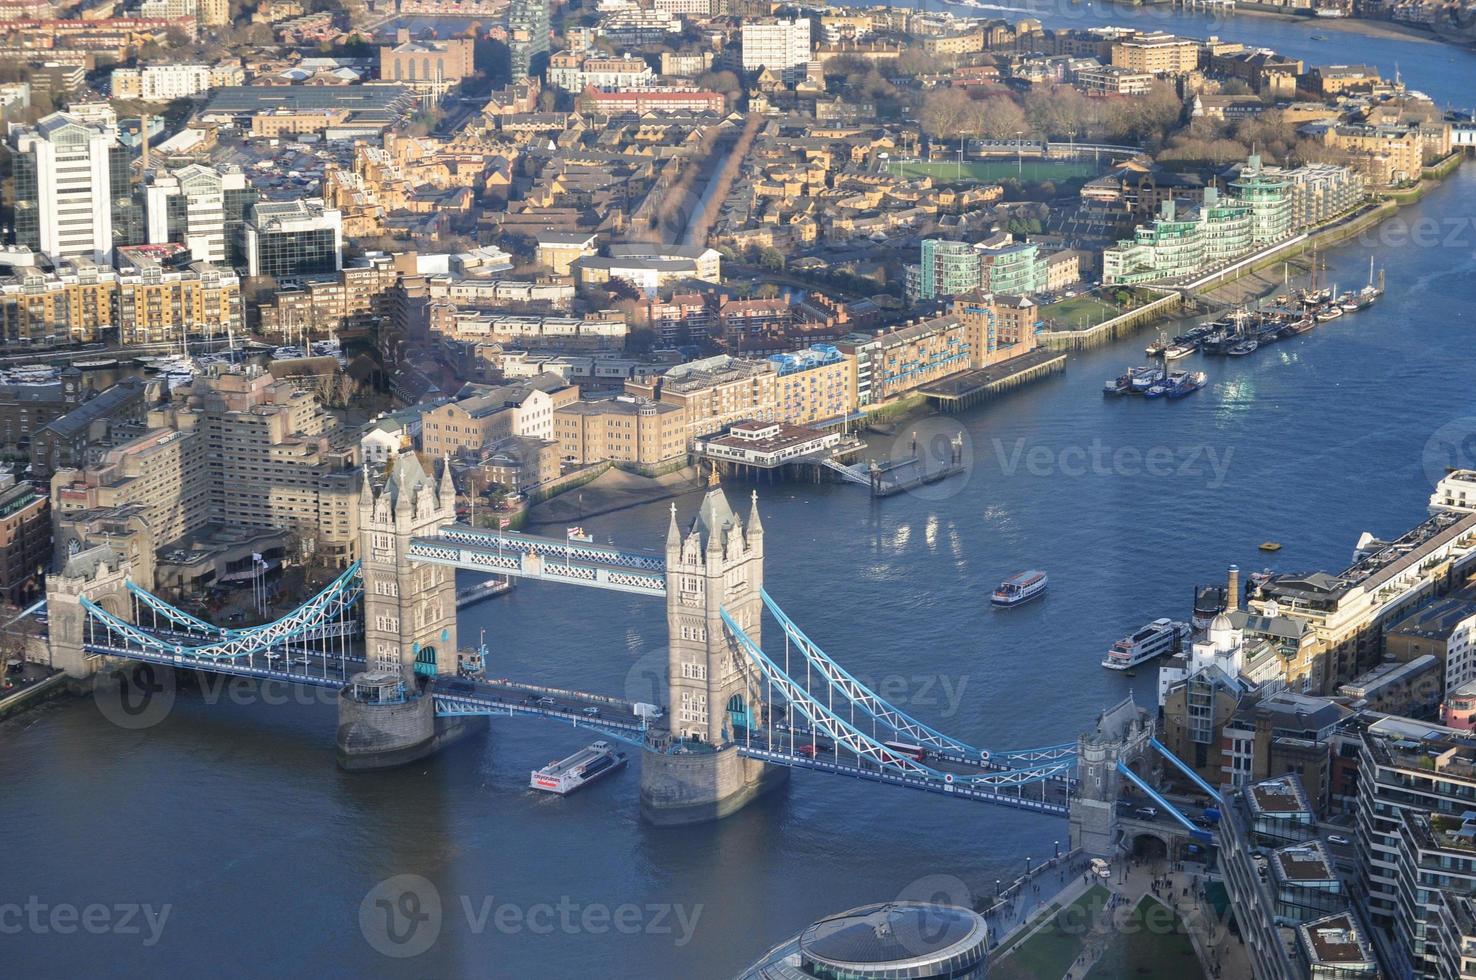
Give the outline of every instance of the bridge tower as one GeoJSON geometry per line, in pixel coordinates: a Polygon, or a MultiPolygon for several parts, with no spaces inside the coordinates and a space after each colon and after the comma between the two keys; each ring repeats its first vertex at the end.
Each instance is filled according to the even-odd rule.
{"type": "Polygon", "coordinates": [[[102,665],[103,657],[88,657],[84,647],[88,637],[88,614],[81,604],[81,599],[87,598],[113,615],[129,621],[133,619],[131,602],[126,586],[132,567],[127,555],[106,543],[80,548],[67,556],[60,569],[48,575],[46,585],[48,640],[52,664],[76,680],[84,680],[93,676],[102,665]]]}
{"type": "Polygon", "coordinates": [[[1148,711],[1136,705],[1130,695],[1115,706],[1102,712],[1095,729],[1082,734],[1078,740],[1078,786],[1069,808],[1069,829],[1071,846],[1091,855],[1112,856],[1118,849],[1118,807],[1122,778],[1117,768],[1119,761],[1130,767],[1144,757],[1155,730],[1148,711]]]}
{"type": "Polygon", "coordinates": [[[410,562],[410,540],[455,522],[455,491],[448,462],[438,482],[428,474],[413,453],[399,455],[382,487],[376,487],[366,470],[360,497],[359,511],[366,670],[346,684],[339,701],[338,757],[342,767],[353,770],[385,768],[422,758],[471,726],[455,720],[435,720],[431,699],[423,695],[423,686],[439,673],[454,672],[457,648],[454,570],[436,564],[410,562]]]}
{"type": "Polygon", "coordinates": [[[715,474],[687,534],[681,534],[674,503],[666,541],[668,645],[669,739],[654,738],[644,754],[642,772],[642,810],[648,819],[661,824],[691,823],[723,817],[785,780],[789,771],[738,756],[736,743],[742,729],[762,725],[760,690],[742,652],[725,628],[721,615],[725,609],[755,641],[759,641],[762,605],[764,534],[755,491],[746,525],[733,511],[715,474]]]}

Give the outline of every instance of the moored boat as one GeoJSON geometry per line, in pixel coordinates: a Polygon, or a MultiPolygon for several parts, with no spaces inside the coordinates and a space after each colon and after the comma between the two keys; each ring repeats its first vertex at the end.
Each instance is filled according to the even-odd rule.
{"type": "Polygon", "coordinates": [[[1165,377],[1165,373],[1162,369],[1152,368],[1146,368],[1135,371],[1131,384],[1133,392],[1142,394],[1165,377]]]}
{"type": "Polygon", "coordinates": [[[1176,651],[1191,634],[1192,630],[1189,624],[1164,618],[1159,618],[1116,642],[1111,646],[1101,663],[1103,667],[1115,670],[1126,670],[1166,653],[1176,651]]]}
{"type": "Polygon", "coordinates": [[[1190,372],[1167,392],[1167,398],[1176,399],[1184,397],[1204,387],[1207,383],[1207,374],[1203,372],[1190,372]]]}
{"type": "Polygon", "coordinates": [[[1339,318],[1344,315],[1343,309],[1336,305],[1329,304],[1318,310],[1314,315],[1316,322],[1328,322],[1339,318]]]}
{"type": "Polygon", "coordinates": [[[1228,356],[1235,356],[1233,357],[1245,356],[1253,353],[1257,350],[1259,345],[1257,340],[1253,339],[1248,339],[1239,342],[1230,347],[1226,352],[1228,356]]]}

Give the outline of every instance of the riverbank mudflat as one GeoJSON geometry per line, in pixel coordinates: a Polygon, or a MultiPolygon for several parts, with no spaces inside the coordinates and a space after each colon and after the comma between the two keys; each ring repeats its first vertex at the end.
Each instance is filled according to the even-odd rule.
{"type": "Polygon", "coordinates": [[[689,466],[658,477],[648,477],[613,468],[588,483],[533,506],[528,513],[526,526],[530,528],[573,522],[700,490],[704,483],[696,467],[689,466]]]}

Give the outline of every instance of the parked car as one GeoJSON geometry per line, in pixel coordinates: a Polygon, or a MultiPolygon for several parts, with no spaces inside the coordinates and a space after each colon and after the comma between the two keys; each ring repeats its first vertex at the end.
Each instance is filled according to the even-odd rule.
{"type": "Polygon", "coordinates": [[[1327,837],[1328,843],[1340,846],[1346,846],[1352,843],[1350,839],[1344,835],[1332,834],[1327,837]]]}

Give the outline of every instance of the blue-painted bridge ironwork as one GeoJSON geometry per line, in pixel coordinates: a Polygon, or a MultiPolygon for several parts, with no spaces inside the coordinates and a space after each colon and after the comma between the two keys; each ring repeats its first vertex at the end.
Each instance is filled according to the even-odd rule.
{"type": "MultiPolygon", "coordinates": [[[[733,717],[727,736],[740,754],[769,763],[1055,815],[1066,814],[1076,769],[1075,742],[1003,751],[980,748],[909,715],[863,684],[805,634],[766,591],[761,593],[764,606],[782,630],[784,653],[768,653],[724,610],[721,619],[762,695],[762,704],[733,717]]],[[[220,674],[327,687],[343,686],[365,663],[355,642],[361,631],[357,617],[363,586],[357,563],[298,608],[267,624],[233,629],[213,625],[131,584],[132,621],[85,598],[81,601],[88,615],[84,648],[91,653],[220,674]]],[[[665,559],[651,552],[631,552],[583,541],[496,532],[450,524],[411,543],[411,560],[649,596],[666,595],[665,559]]],[[[427,682],[437,716],[541,717],[666,752],[711,751],[711,747],[674,741],[649,731],[633,703],[605,696],[506,680],[490,681],[441,676],[427,682]]]]}

